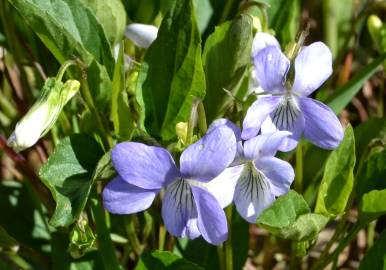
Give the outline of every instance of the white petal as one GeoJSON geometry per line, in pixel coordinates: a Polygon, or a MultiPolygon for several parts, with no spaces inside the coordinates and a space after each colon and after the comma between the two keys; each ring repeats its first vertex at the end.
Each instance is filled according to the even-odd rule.
{"type": "Polygon", "coordinates": [[[298,55],[295,60],[295,80],[293,86],[293,90],[299,94],[305,96],[309,95],[323,84],[332,73],[332,55],[330,50],[324,43],[320,42],[315,42],[308,46],[303,47],[298,55]]]}
{"type": "Polygon", "coordinates": [[[125,36],[129,39],[133,41],[138,47],[144,48],[148,48],[156,38],[158,33],[158,28],[152,25],[149,25],[137,23],[132,23],[127,26],[125,32],[125,36]]]}
{"type": "Polygon", "coordinates": [[[205,183],[205,187],[217,200],[222,208],[227,207],[233,200],[235,189],[238,179],[239,179],[244,168],[244,165],[237,165],[239,166],[230,167],[226,169],[218,176],[209,182],[205,183]]]}
{"type": "Polygon", "coordinates": [[[280,48],[279,42],[277,41],[275,37],[267,33],[261,32],[257,32],[259,33],[256,33],[253,40],[252,47],[251,56],[253,57],[261,50],[268,46],[275,46],[279,48],[280,48]]]}
{"type": "Polygon", "coordinates": [[[255,223],[257,218],[265,208],[267,208],[275,199],[275,197],[271,190],[270,182],[262,172],[257,170],[252,163],[247,163],[243,172],[237,184],[235,193],[234,200],[238,213],[246,220],[251,223],[255,223]]]}

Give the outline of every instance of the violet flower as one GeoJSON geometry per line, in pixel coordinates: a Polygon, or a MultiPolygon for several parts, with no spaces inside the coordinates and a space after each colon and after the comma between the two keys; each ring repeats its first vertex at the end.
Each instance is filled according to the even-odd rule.
{"type": "Polygon", "coordinates": [[[242,145],[241,136],[241,130],[229,120],[224,119],[215,121],[212,127],[225,125],[231,128],[235,133],[238,144],[237,154],[232,167],[228,168],[210,183],[222,183],[223,189],[218,185],[216,189],[211,188],[214,192],[227,194],[234,191],[233,200],[240,215],[246,220],[251,223],[255,223],[257,218],[263,210],[272,204],[277,197],[285,194],[289,191],[290,186],[294,179],[294,171],[289,163],[278,158],[274,157],[278,149],[285,139],[289,137],[291,133],[287,131],[279,131],[254,137],[246,141],[242,145]]]}
{"type": "Polygon", "coordinates": [[[295,77],[292,87],[286,83],[286,76],[290,67],[290,61],[281,51],[278,43],[272,42],[272,36],[267,39],[267,34],[257,36],[256,39],[263,39],[254,45],[254,66],[257,80],[268,96],[263,96],[253,103],[249,109],[243,122],[242,139],[249,139],[257,135],[259,131],[263,134],[281,130],[291,131],[292,135],[285,139],[279,149],[283,151],[289,151],[296,147],[298,141],[302,135],[316,145],[325,149],[335,149],[343,138],[343,129],[334,112],[326,105],[316,100],[306,97],[322,85],[332,72],[332,56],[328,47],[321,42],[316,42],[301,49],[295,60],[295,77]]]}
{"type": "Polygon", "coordinates": [[[236,140],[233,131],[224,125],[213,129],[198,141],[184,150],[180,158],[180,169],[177,168],[173,159],[168,151],[160,147],[156,147],[134,142],[126,142],[117,144],[112,152],[112,162],[118,174],[105,188],[103,192],[103,200],[104,206],[109,212],[119,214],[127,214],[139,212],[149,208],[161,188],[166,187],[162,207],[162,216],[167,230],[172,234],[178,237],[186,237],[193,239],[201,235],[209,243],[218,245],[227,239],[227,223],[223,209],[214,196],[202,186],[220,174],[233,161],[236,151],[236,140]]]}

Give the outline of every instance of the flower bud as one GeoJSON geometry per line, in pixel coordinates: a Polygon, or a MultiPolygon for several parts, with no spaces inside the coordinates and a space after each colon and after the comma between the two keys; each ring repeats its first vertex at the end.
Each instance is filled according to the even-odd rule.
{"type": "Polygon", "coordinates": [[[382,46],[381,45],[381,32],[383,25],[382,21],[381,20],[378,16],[374,15],[370,15],[368,18],[367,23],[368,30],[373,41],[378,49],[380,50],[382,46]]]}
{"type": "Polygon", "coordinates": [[[152,25],[141,24],[137,23],[133,23],[128,25],[125,31],[125,36],[129,39],[134,42],[136,46],[143,48],[148,48],[156,38],[158,33],[158,28],[152,25]]]}
{"type": "Polygon", "coordinates": [[[27,113],[17,124],[14,131],[9,138],[7,144],[16,151],[22,151],[32,146],[43,136],[49,131],[56,121],[64,105],[76,94],[81,84],[75,80],[69,80],[64,84],[54,78],[50,78],[45,81],[41,94],[35,103],[27,113]]]}

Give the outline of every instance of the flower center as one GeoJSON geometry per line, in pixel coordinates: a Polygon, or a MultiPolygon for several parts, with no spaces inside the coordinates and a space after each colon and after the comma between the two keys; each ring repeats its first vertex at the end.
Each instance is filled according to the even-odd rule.
{"type": "Polygon", "coordinates": [[[266,192],[270,190],[268,179],[266,177],[261,171],[256,168],[252,161],[249,161],[246,165],[238,181],[236,189],[240,191],[248,198],[252,201],[260,200],[264,200],[266,192]]]}
{"type": "Polygon", "coordinates": [[[292,94],[287,93],[287,94],[283,96],[282,100],[278,107],[272,112],[271,117],[273,124],[280,130],[292,130],[297,119],[300,113],[300,109],[297,102],[295,98],[292,94]]]}
{"type": "Polygon", "coordinates": [[[189,184],[190,183],[186,182],[191,180],[179,179],[168,185],[166,191],[171,193],[170,194],[172,199],[173,199],[174,203],[177,208],[181,208],[186,210],[195,208],[192,192],[189,184]]]}

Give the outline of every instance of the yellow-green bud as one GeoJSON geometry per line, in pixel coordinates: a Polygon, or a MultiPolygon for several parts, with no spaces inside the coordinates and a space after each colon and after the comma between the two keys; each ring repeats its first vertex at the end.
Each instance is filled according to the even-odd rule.
{"type": "Polygon", "coordinates": [[[43,136],[47,133],[54,124],[66,103],[76,94],[81,84],[75,80],[69,80],[64,83],[53,78],[48,78],[45,83],[37,100],[27,113],[17,124],[14,131],[8,139],[8,145],[16,151],[22,151],[32,146],[43,136]]]}
{"type": "Polygon", "coordinates": [[[188,127],[188,123],[184,122],[180,122],[176,124],[176,133],[178,137],[184,144],[186,143],[188,127]]]}
{"type": "Polygon", "coordinates": [[[377,49],[381,49],[381,32],[383,25],[382,21],[381,20],[378,16],[374,15],[370,15],[368,18],[367,23],[368,30],[372,39],[375,44],[377,48],[377,49]]]}

